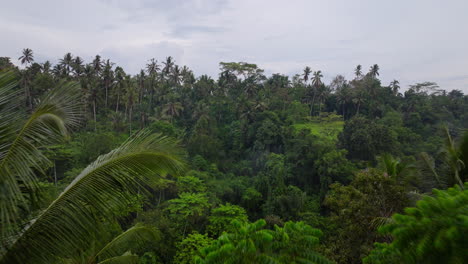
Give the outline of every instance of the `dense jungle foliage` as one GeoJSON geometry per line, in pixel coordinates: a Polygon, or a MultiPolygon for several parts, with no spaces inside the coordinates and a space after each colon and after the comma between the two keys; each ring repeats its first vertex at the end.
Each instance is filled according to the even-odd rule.
{"type": "Polygon", "coordinates": [[[292,77],[280,74],[266,75],[257,65],[243,62],[221,62],[218,79],[206,75],[196,76],[187,66],[178,66],[171,56],[160,62],[153,58],[136,76],[126,73],[123,68],[97,55],[90,63],[68,52],[57,64],[35,61],[33,51],[25,48],[19,60],[23,67],[16,67],[8,57],[0,57],[0,220],[1,236],[0,263],[283,263],[468,263],[468,257],[468,139],[468,97],[461,90],[445,91],[432,82],[417,83],[401,89],[397,80],[383,85],[379,79],[379,67],[376,63],[367,70],[359,64],[354,70],[355,77],[349,81],[339,74],[329,83],[324,83],[322,71],[308,67],[292,77]]]}

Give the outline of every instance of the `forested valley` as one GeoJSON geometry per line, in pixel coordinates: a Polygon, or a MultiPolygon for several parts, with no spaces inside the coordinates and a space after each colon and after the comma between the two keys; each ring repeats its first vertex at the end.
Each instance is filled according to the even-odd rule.
{"type": "Polygon", "coordinates": [[[150,59],[138,75],[129,74],[120,66],[98,55],[90,62],[68,52],[54,65],[48,61],[36,61],[32,49],[24,49],[20,58],[0,57],[0,224],[1,234],[0,263],[10,264],[19,263],[136,263],[140,264],[179,263],[468,263],[468,120],[468,97],[460,90],[447,91],[430,80],[401,88],[397,79],[388,84],[379,79],[379,65],[357,65],[350,80],[339,74],[326,84],[320,70],[307,67],[293,76],[274,74],[268,76],[255,64],[243,62],[220,62],[219,76],[198,75],[186,66],[181,66],[170,56],[162,60],[150,59]]]}

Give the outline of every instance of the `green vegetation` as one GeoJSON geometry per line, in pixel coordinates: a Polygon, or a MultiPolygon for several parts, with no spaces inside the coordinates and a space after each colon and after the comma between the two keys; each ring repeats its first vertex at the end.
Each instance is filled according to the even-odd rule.
{"type": "Polygon", "coordinates": [[[141,264],[184,263],[468,263],[467,247],[468,131],[468,97],[458,90],[446,91],[431,82],[418,83],[402,90],[396,80],[385,86],[379,79],[379,65],[372,65],[366,74],[359,64],[351,81],[339,75],[327,84],[320,70],[305,67],[304,72],[291,77],[279,74],[268,76],[255,64],[243,62],[222,62],[217,80],[207,75],[197,76],[187,67],[178,65],[171,56],[160,63],[154,58],[136,75],[129,74],[121,67],[97,55],[90,63],[68,52],[55,66],[48,62],[35,63],[33,50],[25,49],[19,61],[23,66],[19,68],[13,65],[10,58],[0,58],[0,263],[136,263],[141,264]]]}
{"type": "Polygon", "coordinates": [[[299,124],[294,124],[293,127],[298,131],[305,129],[309,130],[312,135],[326,139],[332,140],[336,140],[339,134],[342,130],[344,125],[344,121],[340,120],[332,119],[327,120],[326,118],[321,120],[316,120],[305,123],[299,124]]]}

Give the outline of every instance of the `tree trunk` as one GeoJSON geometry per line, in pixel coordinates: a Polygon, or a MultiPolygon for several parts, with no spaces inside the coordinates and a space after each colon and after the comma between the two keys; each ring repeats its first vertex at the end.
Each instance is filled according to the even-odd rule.
{"type": "Polygon", "coordinates": [[[108,104],[108,82],[106,79],[105,88],[105,106],[107,110],[108,104]]]}
{"type": "Polygon", "coordinates": [[[118,113],[119,109],[119,103],[120,97],[120,93],[118,93],[117,96],[116,109],[116,113],[118,113]]]}
{"type": "Polygon", "coordinates": [[[313,116],[313,112],[315,103],[315,94],[314,94],[311,106],[310,115],[313,116]]]}
{"type": "Polygon", "coordinates": [[[93,102],[93,107],[94,123],[94,127],[95,131],[97,131],[96,122],[97,124],[96,111],[96,99],[94,99],[93,102]]]}
{"type": "Polygon", "coordinates": [[[133,109],[132,105],[129,110],[129,123],[130,129],[129,134],[131,137],[132,131],[132,107],[133,109]]]}
{"type": "Polygon", "coordinates": [[[359,115],[360,105],[361,105],[361,101],[358,101],[357,110],[356,115],[359,115]]]}

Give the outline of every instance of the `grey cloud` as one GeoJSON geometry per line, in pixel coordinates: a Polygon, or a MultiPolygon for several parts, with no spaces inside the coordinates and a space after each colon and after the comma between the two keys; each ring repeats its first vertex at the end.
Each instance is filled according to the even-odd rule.
{"type": "Polygon", "coordinates": [[[292,0],[288,2],[265,0],[137,0],[133,1],[115,0],[87,0],[75,1],[45,0],[40,1],[10,1],[2,5],[3,14],[0,18],[0,34],[4,37],[0,43],[0,56],[19,57],[22,48],[28,47],[33,49],[38,60],[43,59],[59,58],[69,51],[88,60],[99,53],[121,65],[130,73],[136,73],[152,56],[160,60],[170,55],[175,57],[178,63],[188,65],[198,74],[218,75],[218,62],[223,61],[247,61],[256,63],[268,72],[279,72],[292,75],[300,72],[307,65],[316,70],[321,69],[328,80],[338,73],[352,79],[354,66],[361,63],[366,70],[374,63],[380,64],[382,84],[398,78],[403,88],[420,81],[435,81],[444,89],[462,89],[468,93],[467,73],[468,65],[468,17],[464,14],[468,7],[468,2],[464,0],[442,2],[435,0],[396,1],[386,2],[369,0],[355,1],[332,0],[328,1],[292,0]]]}

